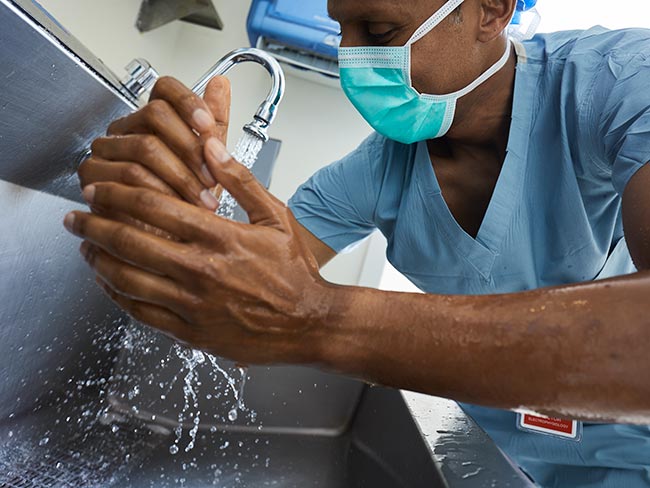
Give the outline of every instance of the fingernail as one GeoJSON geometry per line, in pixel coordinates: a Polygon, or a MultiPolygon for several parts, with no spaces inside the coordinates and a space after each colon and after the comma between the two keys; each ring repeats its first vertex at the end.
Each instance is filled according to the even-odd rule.
{"type": "Polygon", "coordinates": [[[210,130],[214,124],[214,120],[206,110],[200,108],[195,110],[192,117],[194,124],[194,128],[200,132],[206,132],[210,130]]]}
{"type": "Polygon", "coordinates": [[[217,185],[216,181],[205,164],[203,164],[201,168],[201,171],[207,182],[211,187],[213,187],[217,185]]]}
{"type": "Polygon", "coordinates": [[[211,156],[218,161],[223,163],[227,161],[231,158],[224,145],[218,139],[213,137],[209,139],[206,143],[206,149],[211,156]]]}
{"type": "Polygon", "coordinates": [[[207,189],[201,192],[200,196],[201,200],[206,207],[211,210],[215,210],[219,207],[219,202],[215,196],[207,189]]]}
{"type": "Polygon", "coordinates": [[[64,221],[64,225],[67,230],[71,232],[73,231],[75,216],[73,213],[69,213],[65,216],[64,221]]]}
{"type": "Polygon", "coordinates": [[[97,188],[93,185],[87,185],[82,192],[84,200],[88,203],[93,203],[95,195],[96,189],[97,188]]]}

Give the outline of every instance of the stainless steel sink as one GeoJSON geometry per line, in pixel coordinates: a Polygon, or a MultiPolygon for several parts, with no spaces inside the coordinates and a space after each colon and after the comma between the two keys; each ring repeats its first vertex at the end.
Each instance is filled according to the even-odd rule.
{"type": "MultiPolygon", "coordinates": [[[[60,222],[69,210],[83,208],[75,172],[81,153],[110,121],[133,110],[135,106],[119,88],[118,79],[30,0],[0,0],[0,218],[4,230],[0,245],[0,487],[130,487],[199,486],[356,487],[421,487],[531,486],[485,435],[452,401],[370,386],[353,380],[301,367],[250,368],[244,396],[246,407],[256,412],[255,419],[243,411],[235,423],[227,419],[234,402],[228,386],[211,368],[200,368],[199,407],[201,417],[194,448],[186,452],[194,417],[183,417],[181,442],[174,442],[184,401],[182,380],[172,381],[175,375],[185,375],[181,363],[168,354],[171,342],[151,334],[129,349],[123,347],[124,332],[130,329],[129,319],[102,296],[77,251],[78,242],[64,231],[60,222]]],[[[271,144],[258,169],[266,179],[279,146],[271,144]]]]}

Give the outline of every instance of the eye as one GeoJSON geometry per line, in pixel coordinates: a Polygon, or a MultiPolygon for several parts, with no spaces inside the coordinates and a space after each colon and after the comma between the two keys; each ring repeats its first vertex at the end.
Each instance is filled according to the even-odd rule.
{"type": "Polygon", "coordinates": [[[388,41],[393,37],[397,30],[393,25],[385,24],[368,24],[367,29],[367,34],[368,38],[374,42],[379,43],[388,41]]]}

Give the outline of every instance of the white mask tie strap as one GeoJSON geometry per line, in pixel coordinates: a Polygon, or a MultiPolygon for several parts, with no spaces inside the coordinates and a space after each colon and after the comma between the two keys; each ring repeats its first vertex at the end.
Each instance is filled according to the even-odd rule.
{"type": "Polygon", "coordinates": [[[507,40],[505,51],[501,58],[493,65],[488,69],[477,79],[467,87],[454,93],[453,95],[459,98],[464,96],[471,92],[490,78],[504,67],[509,60],[511,52],[511,47],[512,45],[510,39],[507,40]]]}
{"type": "Polygon", "coordinates": [[[437,11],[422,24],[414,33],[405,45],[413,44],[427,34],[454,11],[458,7],[465,1],[463,0],[449,0],[437,11]]]}

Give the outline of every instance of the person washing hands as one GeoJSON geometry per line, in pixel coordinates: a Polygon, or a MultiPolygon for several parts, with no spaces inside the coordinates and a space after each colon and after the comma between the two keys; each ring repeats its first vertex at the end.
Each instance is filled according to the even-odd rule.
{"type": "Polygon", "coordinates": [[[214,78],[203,101],[171,77],[160,79],[146,108],[110,125],[107,136],[94,142],[92,156],[79,168],[84,197],[93,211],[66,215],[65,226],[83,240],[81,251],[106,293],[133,317],[190,346],[243,363],[310,365],[370,382],[455,399],[540,487],[650,487],[650,164],[650,30],[609,31],[604,28],[540,35],[522,43],[510,41],[506,32],[516,10],[527,6],[518,0],[329,0],[329,14],[342,25],[341,82],[346,95],[376,131],[348,156],[314,174],[285,205],[264,189],[225,149],[230,91],[226,79],[214,78]],[[318,269],[344,249],[378,229],[387,237],[389,261],[426,294],[397,293],[327,283],[318,269]],[[207,191],[218,183],[228,190],[249,214],[250,225],[214,216],[218,201],[207,191]]]}

